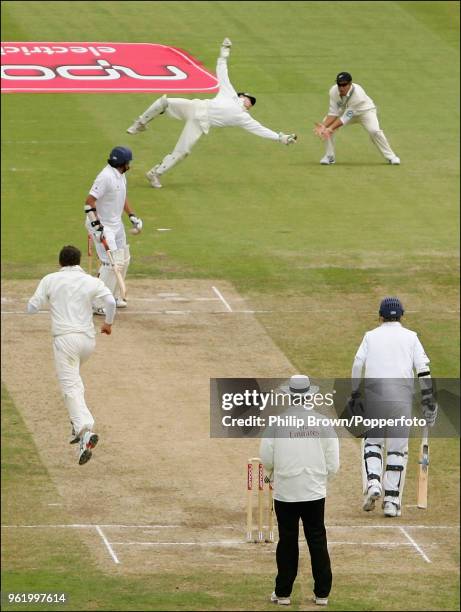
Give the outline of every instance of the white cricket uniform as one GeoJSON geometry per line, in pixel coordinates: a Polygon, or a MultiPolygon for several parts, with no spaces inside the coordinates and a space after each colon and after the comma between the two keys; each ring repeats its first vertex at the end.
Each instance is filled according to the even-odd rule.
{"type": "MultiPolygon", "coordinates": [[[[260,457],[268,474],[273,473],[274,499],[284,502],[293,502],[312,501],[326,497],[328,478],[337,472],[339,468],[339,444],[336,434],[333,429],[321,433],[311,430],[319,428],[309,428],[305,437],[299,437],[299,429],[294,430],[295,437],[288,437],[289,431],[284,431],[283,436],[263,437],[260,444],[260,457]]],[[[305,410],[303,415],[301,411],[297,416],[301,418],[307,414],[305,410]]],[[[319,418],[320,414],[309,412],[319,418]]],[[[291,414],[292,411],[283,414],[291,414]]]]}
{"type": "MultiPolygon", "coordinates": [[[[363,369],[365,379],[366,417],[396,418],[411,416],[414,376],[414,370],[419,371],[427,370],[430,361],[416,333],[404,327],[397,321],[383,323],[376,328],[366,333],[356,354],[352,369],[353,388],[358,389],[363,369]]],[[[408,443],[409,427],[387,428],[386,436],[381,432],[370,432],[365,441],[365,450],[371,452],[371,456],[365,460],[365,473],[380,475],[384,466],[384,501],[391,501],[400,505],[404,481],[404,474],[408,453],[408,443]],[[374,453],[380,454],[386,439],[387,461],[385,465],[374,453]],[[392,466],[387,471],[386,466],[392,466]]],[[[366,474],[364,473],[364,490],[366,487],[366,474]]]]}
{"type": "MultiPolygon", "coordinates": [[[[349,124],[359,123],[366,129],[369,134],[371,139],[384,157],[389,160],[395,156],[384,133],[380,128],[375,104],[360,85],[353,83],[346,96],[340,96],[338,85],[334,85],[329,92],[329,106],[328,115],[339,117],[343,124],[349,124]]],[[[334,139],[331,138],[326,141],[326,155],[335,156],[334,147],[334,139]]]]}
{"type": "MultiPolygon", "coordinates": [[[[122,219],[127,191],[127,187],[126,176],[114,168],[107,164],[97,176],[89,192],[96,200],[96,209],[98,217],[104,227],[104,234],[110,249],[114,251],[125,248],[126,244],[126,235],[122,219]]],[[[108,263],[107,255],[103,245],[96,240],[94,240],[99,259],[104,262],[108,263]]],[[[86,223],[87,230],[94,236],[94,232],[87,218],[86,223]]]]}
{"type": "Polygon", "coordinates": [[[85,431],[91,431],[94,425],[94,419],[85,402],[84,387],[80,374],[80,367],[91,355],[95,347],[95,330],[93,322],[92,301],[103,300],[106,310],[105,322],[112,324],[115,314],[115,301],[111,293],[102,281],[85,273],[81,266],[67,266],[54,273],[49,274],[41,280],[34,294],[28,302],[28,313],[35,314],[46,305],[50,305],[55,365],[58,379],[75,435],[80,435],[85,431]]]}
{"type": "MultiPolygon", "coordinates": [[[[219,86],[219,91],[215,98],[203,100],[198,99],[168,98],[168,105],[165,112],[171,117],[187,122],[171,154],[168,154],[156,168],[156,173],[160,175],[167,171],[189,154],[192,148],[203,134],[208,134],[211,127],[239,127],[263,138],[278,141],[279,137],[278,133],[264,126],[250,116],[248,110],[244,107],[243,99],[239,98],[229,79],[227,65],[227,59],[219,57],[216,70],[219,86]]],[[[145,121],[150,120],[149,109],[140,118],[145,121]]]]}

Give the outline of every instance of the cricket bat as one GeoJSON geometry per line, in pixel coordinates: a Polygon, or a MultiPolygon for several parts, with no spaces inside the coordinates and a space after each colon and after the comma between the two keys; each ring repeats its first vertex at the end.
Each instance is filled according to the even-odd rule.
{"type": "Polygon", "coordinates": [[[418,468],[417,500],[417,507],[421,509],[427,509],[428,485],[429,450],[428,439],[428,428],[424,427],[419,455],[418,468]]]}

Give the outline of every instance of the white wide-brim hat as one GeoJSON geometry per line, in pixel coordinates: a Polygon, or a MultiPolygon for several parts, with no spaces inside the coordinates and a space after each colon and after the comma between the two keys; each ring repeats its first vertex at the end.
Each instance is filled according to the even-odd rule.
{"type": "Polygon", "coordinates": [[[286,394],[297,395],[313,395],[319,391],[319,387],[311,384],[309,377],[305,375],[293,375],[288,382],[288,384],[280,386],[279,391],[286,394]]]}

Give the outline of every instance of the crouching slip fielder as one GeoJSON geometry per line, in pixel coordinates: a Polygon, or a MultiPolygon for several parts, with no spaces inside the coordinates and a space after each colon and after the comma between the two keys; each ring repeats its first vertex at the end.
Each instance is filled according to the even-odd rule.
{"type": "Polygon", "coordinates": [[[185,122],[185,126],[173,151],[164,157],[161,163],[153,167],[146,175],[152,187],[158,188],[162,187],[160,177],[188,155],[193,147],[203,134],[208,134],[210,127],[240,127],[258,136],[279,142],[286,145],[294,143],[297,138],[295,134],[288,135],[281,133],[277,133],[263,126],[249,115],[249,109],[256,104],[256,98],[247,93],[237,93],[228,78],[227,62],[232,44],[229,39],[225,38],[222,44],[216,70],[219,86],[219,92],[215,98],[205,100],[195,99],[169,98],[165,95],[155,101],[127,130],[130,135],[146,130],[146,124],[159,115],[165,113],[171,117],[185,122]]]}
{"type": "Polygon", "coordinates": [[[101,332],[110,336],[116,309],[115,301],[111,293],[101,280],[86,274],[80,266],[81,253],[75,246],[64,246],[59,255],[60,271],[49,274],[41,280],[34,294],[28,302],[28,313],[35,314],[48,303],[51,311],[54,358],[57,376],[72,425],[73,443],[79,442],[79,464],[84,465],[91,457],[99,438],[93,431],[94,419],[85,401],[83,384],[80,374],[80,366],[90,357],[95,347],[95,331],[92,314],[92,302],[96,299],[103,300],[105,308],[105,321],[101,328],[101,332]]]}
{"type": "Polygon", "coordinates": [[[320,160],[320,164],[325,165],[335,164],[334,133],[340,128],[348,124],[360,123],[367,131],[372,141],[391,165],[400,165],[400,159],[393,151],[384,133],[380,128],[375,104],[360,85],[352,82],[352,76],[346,72],[340,72],[336,78],[336,84],[329,90],[329,108],[327,116],[314,129],[315,134],[326,141],[326,152],[324,157],[320,160]]]}
{"type": "MultiPolygon", "coordinates": [[[[428,425],[433,425],[436,417],[437,407],[432,394],[432,384],[429,366],[430,361],[416,333],[402,326],[400,320],[405,311],[399,299],[390,296],[381,302],[379,312],[381,325],[366,333],[355,357],[352,369],[353,401],[360,402],[359,386],[363,367],[365,367],[365,379],[366,409],[378,408],[380,417],[386,418],[411,417],[414,373],[414,369],[417,373],[422,395],[422,409],[428,425]]],[[[366,435],[363,448],[362,470],[364,490],[363,510],[370,511],[374,509],[375,502],[382,494],[384,487],[383,508],[386,517],[400,516],[408,453],[408,441],[409,427],[397,427],[386,430],[386,436],[381,435],[382,429],[374,436],[373,430],[366,435]],[[383,467],[384,441],[386,445],[386,459],[383,467]]]]}
{"type": "MultiPolygon", "coordinates": [[[[93,239],[101,265],[99,272],[99,276],[116,298],[117,307],[122,308],[127,306],[126,301],[121,297],[120,290],[116,275],[110,263],[104,242],[111,251],[115,264],[118,268],[123,279],[125,279],[130,261],[130,255],[129,246],[126,242],[126,236],[121,213],[126,212],[132,225],[131,233],[138,234],[142,229],[143,224],[141,219],[136,216],[130,206],[126,195],[127,185],[125,174],[129,169],[132,158],[132,151],[125,147],[117,146],[111,152],[107,164],[95,179],[85,203],[86,227],[93,239]]],[[[105,314],[97,304],[94,309],[95,314],[105,314]]]]}

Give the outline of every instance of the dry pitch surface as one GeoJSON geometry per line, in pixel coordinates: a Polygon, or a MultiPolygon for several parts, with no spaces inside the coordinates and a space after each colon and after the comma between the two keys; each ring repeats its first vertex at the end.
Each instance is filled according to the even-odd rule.
{"type": "MultiPolygon", "coordinates": [[[[118,313],[112,336],[99,336],[96,352],[82,370],[88,403],[95,416],[100,442],[89,464],[77,466],[75,446],[67,444],[70,429],[54,372],[49,314],[24,315],[27,300],[35,290],[36,281],[9,281],[3,283],[3,380],[33,437],[42,461],[56,486],[56,496],[45,503],[62,508],[69,521],[57,527],[34,523],[4,526],[4,533],[13,543],[25,529],[34,531],[36,544],[53,538],[53,529],[75,529],[89,546],[90,554],[105,572],[149,573],[198,567],[231,571],[239,567],[248,572],[274,572],[274,545],[258,546],[244,543],[247,457],[258,455],[258,440],[209,439],[209,377],[287,377],[296,372],[231,285],[222,281],[134,281],[129,283],[129,309],[118,313]]],[[[398,574],[411,568],[420,575],[434,567],[457,573],[456,554],[459,532],[451,516],[435,506],[426,511],[416,510],[413,489],[407,488],[403,517],[387,522],[379,511],[365,514],[360,509],[359,443],[345,438],[341,442],[341,472],[331,484],[327,505],[327,522],[330,548],[335,573],[378,574],[383,567],[398,574]]]]}

